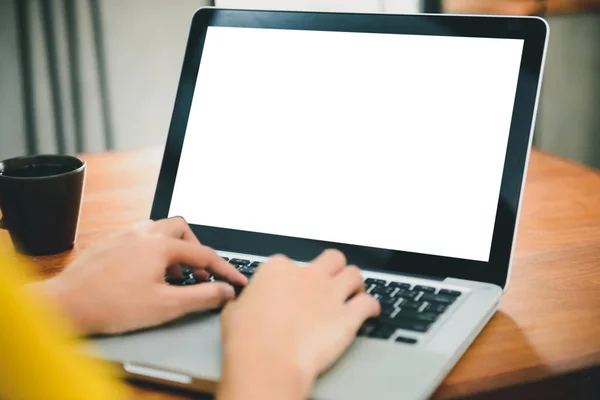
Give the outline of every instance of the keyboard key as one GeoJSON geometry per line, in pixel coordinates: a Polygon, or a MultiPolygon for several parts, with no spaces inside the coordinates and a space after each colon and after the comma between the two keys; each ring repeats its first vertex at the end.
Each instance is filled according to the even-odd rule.
{"type": "Polygon", "coordinates": [[[186,266],[182,265],[181,264],[180,268],[182,276],[180,277],[165,277],[166,282],[171,285],[176,285],[180,286],[196,284],[197,283],[193,273],[192,269],[186,266]]]}
{"type": "Polygon", "coordinates": [[[248,260],[236,258],[229,260],[230,263],[236,265],[246,265],[250,264],[250,261],[248,260]]]}
{"type": "Polygon", "coordinates": [[[385,285],[387,282],[388,281],[376,279],[371,278],[367,278],[365,281],[366,284],[372,284],[385,285]]]}
{"type": "Polygon", "coordinates": [[[383,307],[383,305],[394,305],[398,300],[399,299],[388,296],[383,296],[377,299],[383,307]]]}
{"type": "Polygon", "coordinates": [[[417,343],[417,339],[398,336],[394,341],[408,344],[415,344],[417,343]]]}
{"type": "Polygon", "coordinates": [[[225,261],[229,261],[229,258],[227,257],[222,257],[225,261]]]}
{"type": "Polygon", "coordinates": [[[392,305],[383,305],[382,303],[381,308],[380,316],[387,317],[391,316],[396,310],[396,308],[392,305]]]}
{"type": "Polygon", "coordinates": [[[180,266],[181,271],[184,276],[186,276],[193,275],[192,270],[188,267],[184,266],[180,266]]]}
{"type": "Polygon", "coordinates": [[[186,285],[193,285],[201,282],[197,281],[193,275],[189,275],[185,280],[183,283],[184,287],[186,285]]]}
{"type": "Polygon", "coordinates": [[[431,323],[424,322],[407,319],[400,319],[393,325],[398,329],[402,329],[420,332],[427,332],[431,326],[431,323]]]}
{"type": "Polygon", "coordinates": [[[409,290],[405,289],[399,289],[394,295],[394,297],[398,298],[399,297],[409,300],[415,300],[421,293],[418,291],[409,290]]]}
{"type": "Polygon", "coordinates": [[[186,278],[181,278],[165,277],[165,282],[169,284],[170,285],[183,286],[185,281],[188,279],[186,278]]]}
{"type": "Polygon", "coordinates": [[[455,297],[437,294],[427,293],[426,293],[419,299],[422,301],[426,301],[432,303],[436,303],[448,305],[452,304],[456,299],[455,297]]]}
{"type": "Polygon", "coordinates": [[[367,336],[372,332],[380,325],[377,321],[377,319],[373,318],[369,319],[362,325],[357,334],[359,336],[367,336]]]}
{"type": "Polygon", "coordinates": [[[405,310],[400,306],[400,311],[395,315],[394,320],[399,319],[408,319],[420,321],[425,322],[435,322],[438,318],[438,314],[433,313],[419,312],[411,310],[405,310]]]}
{"type": "Polygon", "coordinates": [[[448,306],[441,304],[431,303],[433,304],[429,304],[424,310],[426,312],[430,312],[440,314],[446,311],[446,310],[448,306]]]}
{"type": "Polygon", "coordinates": [[[239,296],[245,287],[246,286],[241,286],[233,285],[234,291],[235,291],[235,295],[236,297],[239,296]]]}
{"type": "Polygon", "coordinates": [[[411,285],[407,283],[395,282],[390,282],[388,286],[391,287],[395,287],[403,289],[408,289],[412,286],[411,285]]]}
{"type": "Polygon", "coordinates": [[[391,287],[376,285],[370,292],[370,294],[374,295],[376,294],[382,296],[380,297],[389,296],[397,289],[393,288],[389,288],[391,287]]]}
{"type": "Polygon", "coordinates": [[[260,264],[262,262],[256,261],[253,262],[249,265],[252,267],[253,267],[257,268],[260,264]]]}
{"type": "Polygon", "coordinates": [[[394,318],[389,315],[379,314],[381,315],[377,318],[378,324],[386,325],[391,326],[395,326],[396,321],[394,321],[394,318]]]}
{"type": "Polygon", "coordinates": [[[240,266],[239,271],[243,273],[245,273],[254,274],[256,271],[256,267],[255,267],[251,265],[249,266],[240,266]]]}
{"type": "Polygon", "coordinates": [[[384,339],[388,339],[394,334],[396,329],[394,327],[387,325],[381,325],[372,332],[369,336],[369,337],[374,338],[384,339]]]}
{"type": "Polygon", "coordinates": [[[418,291],[420,291],[432,293],[436,291],[436,288],[428,286],[418,285],[414,287],[413,290],[418,291]]]}
{"type": "Polygon", "coordinates": [[[366,328],[364,324],[358,331],[357,334],[357,336],[368,336],[368,333],[366,328]]]}
{"type": "Polygon", "coordinates": [[[419,301],[405,300],[400,305],[400,307],[404,310],[418,310],[423,306],[424,302],[419,301]]]}
{"type": "Polygon", "coordinates": [[[462,293],[459,291],[450,290],[446,289],[441,289],[439,292],[439,294],[441,294],[456,297],[460,296],[462,293]]]}

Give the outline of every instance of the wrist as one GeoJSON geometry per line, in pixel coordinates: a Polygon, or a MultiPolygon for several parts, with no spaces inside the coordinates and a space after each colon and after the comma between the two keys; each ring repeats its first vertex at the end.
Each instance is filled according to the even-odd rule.
{"type": "Polygon", "coordinates": [[[289,353],[266,350],[263,346],[254,350],[245,345],[235,349],[224,348],[224,355],[222,377],[217,394],[217,400],[232,400],[254,398],[265,400],[277,399],[296,400],[308,399],[315,377],[293,362],[293,358],[289,353]]]}
{"type": "Polygon", "coordinates": [[[30,289],[41,294],[46,298],[55,303],[60,312],[67,317],[72,326],[76,329],[78,333],[83,335],[95,333],[90,315],[82,311],[84,307],[83,300],[78,298],[76,291],[71,288],[58,276],[47,280],[35,283],[29,285],[30,289]]]}

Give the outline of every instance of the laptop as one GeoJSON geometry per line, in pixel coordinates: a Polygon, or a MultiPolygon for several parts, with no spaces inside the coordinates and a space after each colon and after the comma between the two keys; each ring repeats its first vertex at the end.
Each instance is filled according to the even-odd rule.
{"type": "MultiPolygon", "coordinates": [[[[364,323],[352,345],[336,364],[318,379],[310,397],[317,399],[428,399],[494,314],[508,285],[547,42],[548,25],[538,17],[506,17],[288,12],[202,8],[193,17],[171,123],[150,218],[184,216],[202,243],[211,246],[250,279],[261,263],[277,252],[305,264],[328,248],[340,249],[362,271],[366,288],[382,305],[381,317],[364,323]]],[[[200,392],[214,392],[221,370],[221,349],[218,311],[191,315],[164,326],[127,334],[94,339],[102,358],[117,362],[132,378],[200,392]]],[[[196,284],[191,275],[180,284],[196,284]]]]}

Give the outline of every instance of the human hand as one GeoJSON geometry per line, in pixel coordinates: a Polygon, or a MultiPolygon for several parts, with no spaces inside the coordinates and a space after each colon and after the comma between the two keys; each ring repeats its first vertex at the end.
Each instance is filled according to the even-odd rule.
{"type": "Polygon", "coordinates": [[[379,314],[380,306],[374,298],[364,292],[364,284],[359,268],[347,265],[343,254],[335,250],[327,250],[306,267],[301,267],[284,256],[275,256],[259,267],[251,282],[238,299],[229,303],[222,313],[223,375],[218,394],[219,399],[255,398],[268,399],[284,399],[306,398],[317,376],[325,370],[340,356],[353,340],[358,330],[366,319],[379,314]]]}
{"type": "Polygon", "coordinates": [[[165,274],[175,277],[181,277],[180,262],[191,268],[197,280],[205,280],[210,273],[220,276],[235,285],[245,285],[248,279],[208,247],[202,246],[183,218],[172,218],[156,221],[146,221],[118,234],[99,241],[86,249],[57,277],[37,284],[41,289],[57,299],[60,306],[85,334],[117,333],[161,324],[191,312],[217,308],[234,297],[233,287],[226,283],[209,282],[188,286],[170,286],[165,281],[165,274]]]}

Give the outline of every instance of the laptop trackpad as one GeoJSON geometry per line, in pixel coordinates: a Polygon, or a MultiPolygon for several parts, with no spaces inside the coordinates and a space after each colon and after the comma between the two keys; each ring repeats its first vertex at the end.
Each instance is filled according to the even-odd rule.
{"type": "Polygon", "coordinates": [[[218,380],[220,376],[221,364],[221,344],[220,339],[219,316],[214,313],[189,316],[161,327],[123,335],[106,337],[94,340],[95,347],[104,358],[124,363],[131,362],[138,364],[154,366],[168,371],[181,372],[209,380],[218,380]]]}
{"type": "Polygon", "coordinates": [[[370,399],[376,392],[378,400],[393,399],[424,399],[429,397],[443,376],[435,376],[441,373],[443,364],[449,359],[442,355],[429,352],[423,348],[416,347],[407,344],[388,342],[382,340],[358,338],[333,368],[320,378],[314,388],[311,398],[316,399],[370,399]]]}

